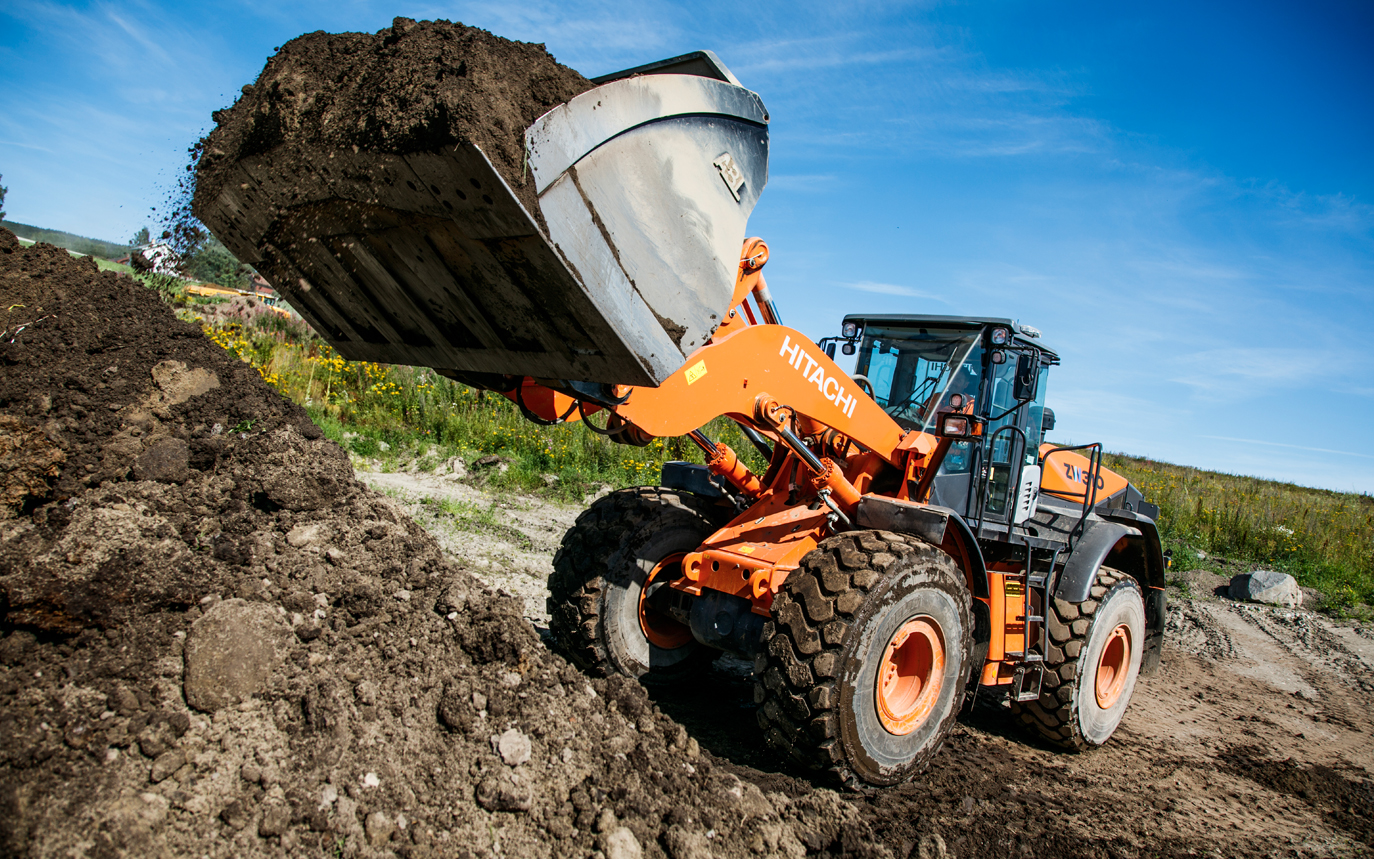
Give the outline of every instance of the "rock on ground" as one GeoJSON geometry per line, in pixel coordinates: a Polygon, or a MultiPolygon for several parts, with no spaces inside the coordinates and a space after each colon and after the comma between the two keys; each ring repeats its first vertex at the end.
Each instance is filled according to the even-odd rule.
{"type": "Polygon", "coordinates": [[[1248,601],[1293,608],[1301,607],[1304,598],[1294,576],[1273,571],[1258,570],[1253,572],[1239,575],[1232,578],[1229,588],[1229,598],[1240,601],[1248,601]]]}

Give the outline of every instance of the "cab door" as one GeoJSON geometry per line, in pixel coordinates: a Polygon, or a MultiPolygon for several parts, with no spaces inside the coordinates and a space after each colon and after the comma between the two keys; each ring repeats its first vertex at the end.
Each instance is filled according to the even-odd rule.
{"type": "Polygon", "coordinates": [[[1032,349],[1016,349],[989,350],[987,372],[983,391],[987,423],[980,445],[980,461],[975,471],[975,483],[979,498],[978,511],[970,511],[976,519],[1008,525],[1014,520],[1023,477],[1033,482],[1031,493],[1038,492],[1038,448],[1040,436],[1039,417],[1042,409],[1034,408],[1037,402],[1043,404],[1042,380],[1044,372],[1039,351],[1032,349]]]}

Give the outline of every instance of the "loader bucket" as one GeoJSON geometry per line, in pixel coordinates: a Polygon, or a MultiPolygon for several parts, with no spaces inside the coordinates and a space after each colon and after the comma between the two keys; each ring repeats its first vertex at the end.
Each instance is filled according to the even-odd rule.
{"type": "Polygon", "coordinates": [[[487,373],[633,385],[659,385],[708,339],[729,308],[747,219],[767,179],[767,116],[758,96],[727,80],[681,74],[646,74],[606,83],[549,112],[526,131],[529,178],[535,185],[549,234],[545,235],[480,148],[471,144],[402,155],[342,150],[300,168],[298,155],[270,151],[244,159],[201,219],[239,258],[254,265],[345,359],[424,366],[460,374],[487,373]]]}

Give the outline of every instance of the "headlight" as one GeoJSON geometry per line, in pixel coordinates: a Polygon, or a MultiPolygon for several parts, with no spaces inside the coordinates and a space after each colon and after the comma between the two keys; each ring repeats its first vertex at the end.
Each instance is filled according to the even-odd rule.
{"type": "Polygon", "coordinates": [[[1008,343],[1010,336],[1009,329],[999,327],[992,329],[990,336],[990,341],[993,345],[1002,346],[1008,343]]]}
{"type": "Polygon", "coordinates": [[[943,437],[952,438],[967,438],[972,435],[973,427],[973,419],[966,415],[950,414],[944,416],[940,424],[940,433],[943,437]]]}
{"type": "Polygon", "coordinates": [[[851,322],[845,322],[842,326],[842,336],[847,339],[852,339],[858,336],[858,327],[857,323],[851,322]]]}

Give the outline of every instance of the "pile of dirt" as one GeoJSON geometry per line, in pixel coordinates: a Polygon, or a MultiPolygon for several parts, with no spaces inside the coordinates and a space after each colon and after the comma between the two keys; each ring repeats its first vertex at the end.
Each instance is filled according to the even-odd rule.
{"type": "Polygon", "coordinates": [[[231,167],[242,159],[272,151],[277,164],[322,162],[335,149],[399,154],[432,150],[462,142],[478,144],[534,217],[540,218],[533,182],[524,168],[524,130],[545,112],[594,86],[585,77],[556,61],[542,45],[510,41],[480,29],[442,20],[421,22],[397,17],[391,27],[373,34],[317,32],[301,36],[282,46],[233,106],[215,113],[216,128],[203,143],[196,171],[196,211],[216,200],[231,167]]]}
{"type": "Polygon", "coordinates": [[[0,347],[0,467],[7,494],[0,531],[0,855],[436,855],[605,856],[891,855],[858,834],[858,813],[832,791],[765,792],[713,760],[632,681],[589,679],[543,647],[516,598],[491,590],[445,559],[435,542],[388,500],[356,483],[346,455],[250,370],[175,318],[152,291],[44,244],[25,249],[0,229],[0,290],[10,311],[0,347]]]}

